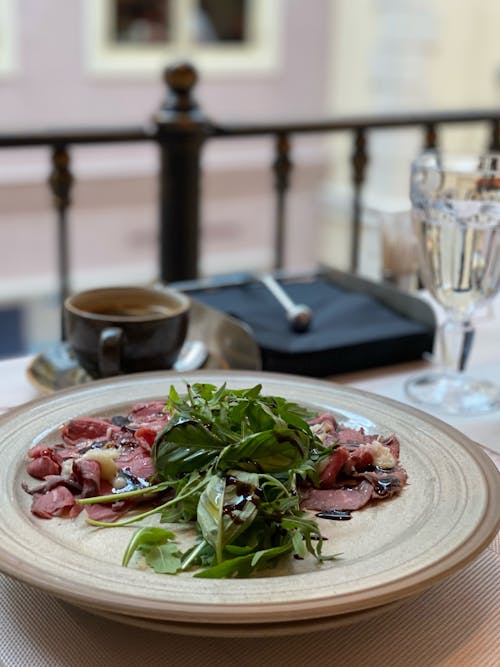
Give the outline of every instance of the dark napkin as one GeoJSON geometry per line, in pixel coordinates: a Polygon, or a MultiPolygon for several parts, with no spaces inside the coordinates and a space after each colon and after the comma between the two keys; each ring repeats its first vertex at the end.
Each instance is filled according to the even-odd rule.
{"type": "Polygon", "coordinates": [[[268,290],[258,281],[240,285],[190,291],[190,295],[210,306],[225,312],[245,322],[250,326],[261,350],[264,370],[294,373],[320,377],[420,358],[424,352],[432,350],[433,330],[427,325],[400,314],[368,293],[346,290],[321,277],[310,281],[284,282],[283,287],[295,303],[303,303],[312,308],[314,315],[310,329],[302,333],[293,332],[290,328],[284,310],[268,290]]]}

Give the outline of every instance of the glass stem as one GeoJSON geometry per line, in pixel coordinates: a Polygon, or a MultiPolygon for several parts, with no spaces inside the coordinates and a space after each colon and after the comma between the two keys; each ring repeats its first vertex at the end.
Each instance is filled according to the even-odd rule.
{"type": "Polygon", "coordinates": [[[463,329],[462,342],[460,354],[458,360],[458,371],[463,372],[467,364],[470,354],[475,334],[475,330],[470,320],[463,321],[463,329]]]}
{"type": "Polygon", "coordinates": [[[443,366],[451,372],[463,372],[466,367],[472,347],[475,331],[473,326],[471,320],[455,320],[450,318],[441,326],[441,353],[443,366]]]}

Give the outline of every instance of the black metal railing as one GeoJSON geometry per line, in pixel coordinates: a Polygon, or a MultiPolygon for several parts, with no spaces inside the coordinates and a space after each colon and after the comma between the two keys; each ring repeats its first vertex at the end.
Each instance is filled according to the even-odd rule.
{"type": "Polygon", "coordinates": [[[439,131],[444,126],[485,123],[490,127],[489,150],[500,150],[500,110],[449,111],[342,118],[294,122],[244,123],[219,124],[210,120],[196,102],[193,93],[198,78],[194,67],[184,63],[167,68],[163,74],[167,89],[166,98],[149,125],[115,128],[65,130],[0,134],[0,148],[47,147],[51,152],[51,172],[49,184],[57,217],[58,271],[60,298],[64,298],[69,291],[68,215],[74,178],[71,168],[71,148],[79,145],[142,142],[157,143],[159,151],[159,279],[165,282],[188,280],[198,277],[201,206],[201,156],[203,147],[208,140],[250,137],[268,137],[274,141],[274,158],[269,170],[273,171],[276,202],[274,245],[274,267],[279,269],[283,267],[286,223],[286,202],[293,168],[292,153],[292,138],[297,135],[336,133],[349,133],[352,140],[351,164],[352,198],[350,270],[355,273],[358,269],[362,210],[362,193],[369,161],[369,134],[377,130],[401,128],[419,128],[422,132],[422,149],[435,149],[439,148],[439,131]]]}

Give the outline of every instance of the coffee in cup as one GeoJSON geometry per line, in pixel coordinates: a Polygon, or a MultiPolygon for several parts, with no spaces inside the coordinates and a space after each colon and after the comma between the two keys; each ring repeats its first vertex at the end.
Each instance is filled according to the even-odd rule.
{"type": "Polygon", "coordinates": [[[120,374],[172,368],[186,337],[190,304],[189,297],[179,291],[169,288],[121,286],[86,290],[70,296],[65,300],[63,312],[65,337],[80,365],[94,378],[107,377],[120,374]]]}

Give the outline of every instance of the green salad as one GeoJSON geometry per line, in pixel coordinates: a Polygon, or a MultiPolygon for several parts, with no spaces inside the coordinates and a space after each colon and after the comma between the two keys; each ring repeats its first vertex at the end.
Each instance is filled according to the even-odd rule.
{"type": "MultiPolygon", "coordinates": [[[[155,471],[154,484],[118,495],[122,499],[144,495],[152,501],[147,510],[112,523],[86,519],[93,525],[113,528],[137,523],[153,515],[159,515],[159,522],[166,527],[145,525],[137,528],[130,540],[123,556],[123,565],[127,566],[140,554],[155,572],[170,574],[193,570],[194,576],[212,578],[245,577],[285,556],[299,558],[313,557],[319,562],[333,558],[322,554],[323,541],[318,524],[301,510],[298,485],[308,480],[318,486],[317,470],[320,459],[329,453],[306,421],[313,416],[306,408],[280,397],[262,395],[261,385],[239,390],[205,384],[187,385],[186,395],[180,395],[172,385],[164,408],[171,418],[157,436],[151,450],[151,458],[155,471]],[[197,532],[194,544],[182,551],[171,524],[191,524],[197,532]]],[[[79,504],[115,502],[118,494],[80,499],[79,504]]]]}

